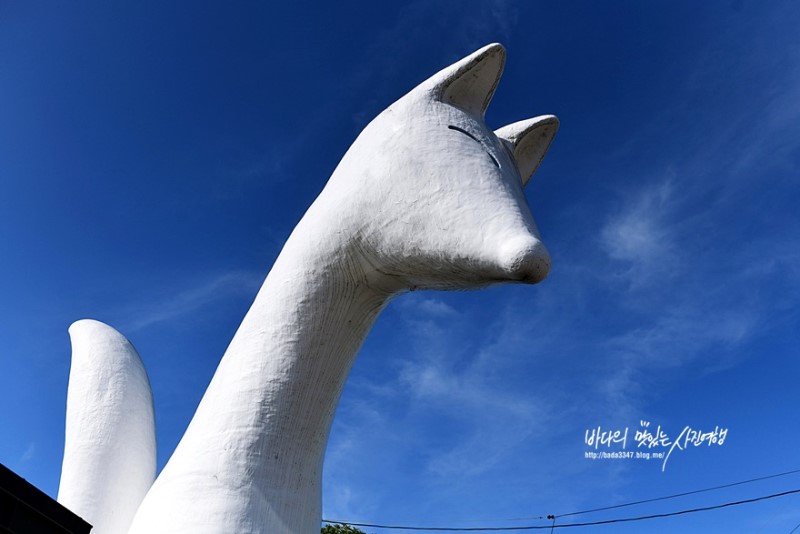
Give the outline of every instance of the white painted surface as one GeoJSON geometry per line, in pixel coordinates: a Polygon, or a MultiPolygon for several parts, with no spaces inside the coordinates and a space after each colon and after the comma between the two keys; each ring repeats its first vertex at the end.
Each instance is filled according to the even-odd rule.
{"type": "Polygon", "coordinates": [[[547,275],[551,264],[521,190],[547,149],[558,125],[551,115],[499,130],[502,140],[485,126],[483,116],[502,72],[506,51],[499,45],[489,45],[433,76],[379,115],[354,142],[322,192],[294,230],[233,339],[183,439],[141,505],[130,532],[135,534],[176,533],[316,533],[320,529],[322,464],[328,434],[339,396],[356,354],[378,313],[393,295],[416,288],[475,288],[499,282],[537,283],[547,275]]]}
{"type": "Polygon", "coordinates": [[[138,507],[155,478],[156,454],[153,402],[149,381],[137,352],[127,339],[111,327],[95,320],[80,320],[69,328],[72,344],[72,358],[67,399],[65,449],[58,498],[60,503],[93,525],[92,534],[117,534],[126,532],[138,507]]]}

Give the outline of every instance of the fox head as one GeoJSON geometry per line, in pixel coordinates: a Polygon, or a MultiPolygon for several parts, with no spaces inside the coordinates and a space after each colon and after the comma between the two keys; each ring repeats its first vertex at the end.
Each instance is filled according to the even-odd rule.
{"type": "Polygon", "coordinates": [[[335,195],[334,204],[356,206],[338,215],[347,221],[373,269],[407,288],[469,288],[500,282],[536,283],[548,276],[550,261],[522,191],[543,158],[558,128],[558,118],[548,115],[532,118],[493,131],[485,125],[484,116],[503,70],[506,52],[501,45],[492,43],[432,76],[385,110],[366,127],[338,166],[322,196],[335,195]]]}

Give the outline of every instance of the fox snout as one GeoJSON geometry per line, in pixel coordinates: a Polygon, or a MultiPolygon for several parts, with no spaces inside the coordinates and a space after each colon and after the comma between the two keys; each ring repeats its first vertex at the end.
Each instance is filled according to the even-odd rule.
{"type": "Polygon", "coordinates": [[[501,265],[508,280],[532,284],[540,282],[546,278],[549,272],[551,264],[550,256],[544,244],[534,236],[525,236],[511,239],[502,246],[500,252],[501,265]]]}

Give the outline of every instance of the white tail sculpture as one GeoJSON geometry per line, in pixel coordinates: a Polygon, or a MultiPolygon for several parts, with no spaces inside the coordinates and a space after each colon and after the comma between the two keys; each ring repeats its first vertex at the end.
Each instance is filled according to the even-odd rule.
{"type": "Polygon", "coordinates": [[[93,525],[92,534],[115,534],[127,532],[139,505],[155,479],[156,469],[156,443],[152,396],[149,381],[138,354],[126,338],[109,326],[95,320],[81,320],[71,325],[72,357],[68,393],[64,457],[57,501],[93,525]]]}
{"type": "Polygon", "coordinates": [[[500,282],[536,283],[545,278],[551,265],[524,197],[523,188],[541,161],[559,126],[555,116],[538,117],[491,132],[483,118],[504,66],[504,47],[493,43],[429,78],[374,119],[351,146],[322,192],[292,233],[226,352],[181,442],[140,506],[129,532],[133,534],[314,533],[320,529],[322,464],[330,426],[342,388],[358,350],[379,312],[393,295],[418,288],[458,289],[479,287],[500,282]]]}

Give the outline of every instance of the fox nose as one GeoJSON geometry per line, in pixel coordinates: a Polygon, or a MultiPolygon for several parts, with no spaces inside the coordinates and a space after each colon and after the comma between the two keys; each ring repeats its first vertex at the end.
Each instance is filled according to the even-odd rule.
{"type": "Polygon", "coordinates": [[[545,279],[549,273],[551,262],[550,255],[542,242],[533,236],[526,236],[512,239],[504,244],[501,249],[501,263],[506,275],[511,280],[533,284],[537,283],[545,279]]]}

